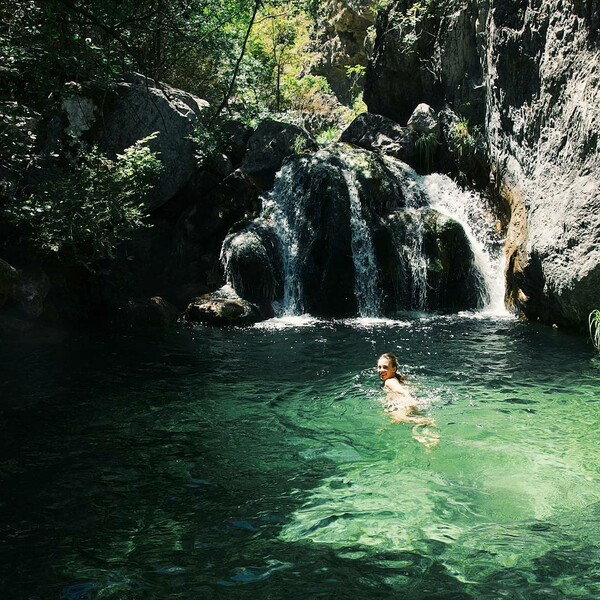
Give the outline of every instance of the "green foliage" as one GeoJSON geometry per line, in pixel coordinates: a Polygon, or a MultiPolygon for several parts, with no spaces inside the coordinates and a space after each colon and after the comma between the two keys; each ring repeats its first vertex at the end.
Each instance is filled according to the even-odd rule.
{"type": "Polygon", "coordinates": [[[144,213],[143,202],[162,168],[160,161],[146,144],[157,135],[153,134],[139,141],[112,160],[103,155],[95,146],[80,154],[80,163],[72,173],[63,178],[40,185],[32,193],[22,200],[15,199],[5,210],[6,216],[28,242],[40,251],[57,255],[60,259],[80,264],[93,271],[101,260],[114,258],[117,246],[123,240],[130,238],[135,231],[144,226],[144,213]]]}
{"type": "Polygon", "coordinates": [[[9,198],[13,196],[19,181],[28,168],[36,160],[35,147],[36,139],[35,126],[38,116],[30,110],[14,102],[0,102],[0,156],[0,178],[4,183],[3,195],[9,198]]]}
{"type": "Polygon", "coordinates": [[[422,133],[419,135],[415,143],[416,147],[422,167],[428,172],[432,169],[434,159],[438,144],[437,135],[433,132],[431,132],[426,134],[422,133]]]}
{"type": "Polygon", "coordinates": [[[317,134],[316,139],[317,143],[321,145],[326,145],[334,142],[338,140],[341,131],[337,128],[332,126],[324,129],[317,134]]]}
{"type": "Polygon", "coordinates": [[[194,152],[199,167],[204,167],[209,166],[211,160],[216,156],[230,151],[231,147],[230,141],[224,132],[222,126],[223,122],[222,118],[213,119],[209,111],[205,111],[201,114],[192,134],[188,137],[194,144],[194,152]]]}
{"type": "Polygon", "coordinates": [[[461,5],[462,0],[423,0],[411,4],[404,13],[394,13],[392,27],[397,28],[401,33],[399,43],[402,52],[414,52],[418,43],[422,40],[427,44],[435,44],[437,38],[445,33],[444,23],[447,17],[461,5]]]}
{"type": "Polygon", "coordinates": [[[361,93],[360,89],[362,81],[366,72],[366,66],[358,64],[353,65],[346,65],[346,75],[350,81],[350,94],[351,98],[356,99],[361,93]]]}
{"type": "Polygon", "coordinates": [[[600,352],[600,310],[596,309],[589,314],[588,325],[589,323],[589,331],[592,342],[595,348],[600,352]]]}
{"type": "Polygon", "coordinates": [[[461,157],[474,150],[477,142],[476,137],[478,134],[478,129],[474,128],[471,130],[468,119],[461,117],[451,125],[449,132],[449,142],[452,149],[461,157]]]}

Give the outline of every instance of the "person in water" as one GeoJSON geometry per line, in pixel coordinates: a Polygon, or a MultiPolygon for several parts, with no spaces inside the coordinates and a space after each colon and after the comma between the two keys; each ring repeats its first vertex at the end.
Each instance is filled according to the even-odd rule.
{"type": "Polygon", "coordinates": [[[387,392],[385,408],[390,414],[394,422],[399,422],[410,423],[416,426],[435,426],[434,421],[428,418],[422,417],[417,414],[419,402],[413,395],[406,377],[398,373],[398,361],[396,356],[391,353],[384,353],[379,357],[377,365],[377,372],[379,377],[384,383],[384,390],[387,392]]]}

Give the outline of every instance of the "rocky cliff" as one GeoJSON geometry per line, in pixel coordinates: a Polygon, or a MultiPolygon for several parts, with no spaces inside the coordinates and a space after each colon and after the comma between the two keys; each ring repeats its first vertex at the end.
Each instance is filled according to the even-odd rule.
{"type": "Polygon", "coordinates": [[[325,76],[333,91],[341,102],[351,104],[358,93],[362,84],[362,78],[358,72],[354,77],[348,75],[347,67],[366,67],[372,48],[376,9],[374,0],[354,0],[343,2],[336,0],[328,0],[319,7],[321,16],[316,26],[316,38],[314,46],[316,59],[312,71],[316,74],[325,76]]]}
{"type": "Polygon", "coordinates": [[[528,317],[550,323],[580,326],[586,322],[589,311],[600,306],[600,157],[598,137],[600,115],[599,46],[598,27],[600,12],[598,0],[563,2],[559,0],[521,0],[511,3],[475,0],[413,3],[402,0],[393,3],[379,21],[375,49],[367,74],[365,98],[370,111],[385,115],[404,125],[413,107],[424,101],[439,110],[448,109],[480,132],[491,186],[497,193],[498,200],[507,204],[507,301],[528,317]]]}

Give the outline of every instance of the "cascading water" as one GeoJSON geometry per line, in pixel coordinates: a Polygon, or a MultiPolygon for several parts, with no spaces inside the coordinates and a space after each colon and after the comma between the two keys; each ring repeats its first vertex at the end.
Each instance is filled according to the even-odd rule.
{"type": "Polygon", "coordinates": [[[375,317],[412,309],[423,311],[455,311],[475,309],[491,313],[505,313],[504,302],[503,260],[501,243],[480,199],[475,194],[463,191],[448,177],[441,175],[419,176],[401,161],[344,146],[335,146],[315,153],[298,155],[285,163],[278,176],[272,192],[263,199],[263,211],[260,217],[244,231],[233,233],[222,256],[228,280],[242,296],[250,289],[265,303],[274,299],[274,314],[287,317],[309,313],[314,315],[375,317]]]}
{"type": "Polygon", "coordinates": [[[460,223],[468,237],[474,255],[479,281],[478,291],[480,299],[481,312],[493,314],[503,314],[507,312],[504,303],[505,288],[504,279],[504,258],[500,241],[494,231],[493,226],[479,198],[472,192],[461,190],[453,180],[443,174],[432,174],[421,178],[421,184],[428,197],[432,208],[460,223]]]}
{"type": "Polygon", "coordinates": [[[355,271],[355,281],[354,286],[358,307],[359,317],[371,317],[380,315],[380,295],[378,287],[377,268],[371,233],[362,212],[362,208],[356,179],[353,175],[353,171],[347,170],[342,172],[348,188],[351,218],[350,224],[352,236],[352,252],[355,271]]]}
{"type": "Polygon", "coordinates": [[[407,246],[407,256],[411,271],[411,299],[414,306],[420,310],[424,310],[427,305],[427,259],[423,252],[423,231],[424,225],[422,219],[413,219],[413,226],[407,230],[407,235],[409,243],[407,246]]]}
{"type": "Polygon", "coordinates": [[[263,202],[263,215],[269,222],[280,242],[283,270],[283,298],[279,311],[283,316],[290,316],[304,313],[302,280],[299,274],[299,253],[302,249],[301,242],[308,243],[311,236],[311,231],[307,224],[305,216],[307,195],[296,189],[293,168],[289,163],[283,167],[276,180],[274,188],[270,194],[263,202]]]}

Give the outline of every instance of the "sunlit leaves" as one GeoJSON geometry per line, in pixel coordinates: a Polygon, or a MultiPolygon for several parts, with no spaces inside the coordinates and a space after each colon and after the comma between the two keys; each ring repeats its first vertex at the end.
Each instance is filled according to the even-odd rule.
{"type": "Polygon", "coordinates": [[[160,161],[148,148],[147,142],[155,136],[149,136],[127,149],[114,160],[107,158],[96,148],[90,148],[81,153],[79,166],[69,175],[38,186],[26,198],[14,199],[5,212],[6,216],[18,229],[26,240],[41,251],[56,254],[62,259],[82,265],[93,271],[101,260],[114,258],[119,242],[129,238],[138,229],[144,225],[144,212],[143,201],[151,189],[162,168],[160,161]]]}

